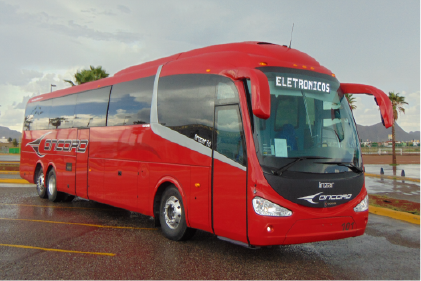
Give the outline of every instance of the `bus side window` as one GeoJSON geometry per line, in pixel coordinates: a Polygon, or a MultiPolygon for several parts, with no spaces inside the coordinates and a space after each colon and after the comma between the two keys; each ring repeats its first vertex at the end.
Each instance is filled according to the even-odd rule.
{"type": "Polygon", "coordinates": [[[79,127],[86,128],[84,127],[106,126],[106,116],[108,105],[110,90],[111,87],[105,87],[103,88],[97,89],[77,94],[75,113],[75,118],[73,123],[73,127],[79,127]]]}
{"type": "Polygon", "coordinates": [[[44,130],[48,129],[49,120],[50,116],[50,112],[52,103],[51,99],[43,101],[42,101],[38,103],[35,109],[34,113],[34,119],[33,126],[32,130],[44,130]]]}
{"type": "Polygon", "coordinates": [[[108,114],[107,126],[130,125],[143,124],[150,124],[150,112],[153,88],[154,80],[154,75],[146,78],[143,78],[114,85],[110,97],[110,102],[108,114]]]}
{"type": "Polygon", "coordinates": [[[215,150],[225,156],[229,158],[242,165],[246,165],[246,154],[244,149],[243,142],[244,137],[242,123],[238,105],[229,105],[225,106],[218,106],[215,108],[216,116],[215,126],[216,134],[216,146],[215,150]]]}
{"type": "Polygon", "coordinates": [[[53,105],[51,110],[50,115],[49,129],[53,129],[72,128],[73,124],[74,116],[76,101],[76,94],[72,94],[74,95],[70,95],[53,99],[53,105]]]}
{"type": "Polygon", "coordinates": [[[26,107],[25,113],[24,126],[23,130],[26,131],[33,130],[35,129],[34,126],[35,113],[38,106],[38,102],[33,102],[35,103],[28,103],[26,107]]]}
{"type": "Polygon", "coordinates": [[[182,75],[174,75],[161,77],[159,81],[158,94],[157,98],[158,122],[162,125],[167,127],[185,136],[201,143],[206,147],[211,148],[214,117],[215,89],[215,75],[199,74],[184,74],[182,75]]]}

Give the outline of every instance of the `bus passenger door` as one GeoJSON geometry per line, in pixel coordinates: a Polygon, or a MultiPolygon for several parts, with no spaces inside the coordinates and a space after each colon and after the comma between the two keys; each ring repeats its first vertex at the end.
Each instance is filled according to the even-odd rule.
{"type": "Polygon", "coordinates": [[[213,159],[213,167],[212,218],[212,223],[215,234],[230,239],[247,243],[246,220],[246,179],[247,175],[246,162],[246,154],[242,122],[238,104],[232,105],[215,106],[215,131],[213,140],[214,144],[213,159]]]}
{"type": "Polygon", "coordinates": [[[77,132],[77,139],[79,140],[79,144],[76,150],[76,195],[83,198],[88,198],[88,163],[89,147],[89,143],[90,129],[79,129],[77,132]]]}

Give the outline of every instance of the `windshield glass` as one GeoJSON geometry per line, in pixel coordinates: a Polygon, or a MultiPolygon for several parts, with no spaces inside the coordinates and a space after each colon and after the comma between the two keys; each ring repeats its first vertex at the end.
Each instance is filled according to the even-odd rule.
{"type": "Polygon", "coordinates": [[[260,164],[271,171],[283,170],[287,166],[288,171],[316,173],[335,173],[355,171],[354,167],[361,168],[362,162],[359,142],[355,124],[346,96],[340,90],[338,80],[334,77],[309,71],[274,67],[258,68],[265,73],[268,78],[271,96],[271,114],[268,120],[260,119],[254,116],[254,134],[256,149],[260,164]],[[296,158],[303,158],[297,162],[296,158]]]}

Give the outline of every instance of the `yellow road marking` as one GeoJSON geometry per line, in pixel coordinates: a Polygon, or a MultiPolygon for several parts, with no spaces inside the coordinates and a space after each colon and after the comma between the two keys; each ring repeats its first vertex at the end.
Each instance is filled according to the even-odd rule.
{"type": "Polygon", "coordinates": [[[30,184],[27,180],[21,179],[0,179],[0,183],[15,183],[26,184],[30,184]]]}
{"type": "Polygon", "coordinates": [[[383,216],[385,216],[400,220],[406,221],[411,223],[420,225],[420,216],[404,212],[401,212],[393,210],[380,207],[376,207],[371,205],[369,205],[369,212],[375,214],[383,216]]]}
{"type": "Polygon", "coordinates": [[[75,225],[88,226],[92,227],[105,228],[124,229],[129,229],[148,230],[157,230],[154,228],[141,228],[135,227],[115,226],[97,225],[93,224],[75,223],[68,222],[50,221],[41,220],[21,219],[1,218],[0,219],[0,220],[4,220],[21,221],[37,222],[50,223],[60,224],[75,225]]]}
{"type": "Polygon", "coordinates": [[[22,245],[3,244],[0,244],[0,246],[10,247],[21,248],[30,249],[34,249],[46,251],[51,251],[68,253],[87,254],[96,255],[115,256],[115,254],[114,253],[110,253],[92,252],[85,252],[79,251],[65,250],[59,249],[45,248],[37,247],[22,245]]]}
{"type": "Polygon", "coordinates": [[[392,179],[399,180],[412,181],[416,182],[420,182],[420,179],[412,178],[397,176],[393,176],[385,175],[375,174],[365,173],[365,176],[381,178],[392,179]]]}
{"type": "Polygon", "coordinates": [[[19,174],[19,171],[0,171],[0,174],[19,174]]]}

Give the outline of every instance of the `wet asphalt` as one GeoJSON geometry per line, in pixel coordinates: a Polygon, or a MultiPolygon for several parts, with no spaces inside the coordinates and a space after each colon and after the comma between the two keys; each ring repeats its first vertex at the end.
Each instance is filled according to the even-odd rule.
{"type": "Polygon", "coordinates": [[[52,203],[37,196],[34,185],[0,184],[0,279],[7,279],[415,279],[420,280],[420,226],[388,218],[370,214],[369,221],[366,232],[363,236],[339,240],[297,245],[281,246],[251,250],[219,240],[213,235],[199,230],[191,240],[184,242],[174,242],[164,238],[160,231],[149,217],[90,201],[76,199],[71,202],[52,203]],[[51,250],[77,251],[75,252],[60,252],[51,250]],[[98,254],[115,254],[111,257],[98,254]],[[28,246],[31,248],[16,248],[19,246],[28,246]],[[106,228],[99,226],[111,226],[106,228]]]}

